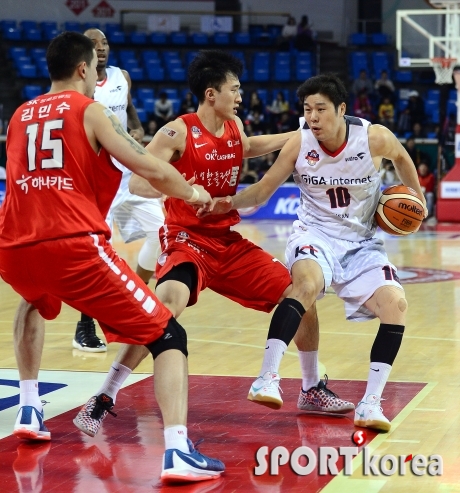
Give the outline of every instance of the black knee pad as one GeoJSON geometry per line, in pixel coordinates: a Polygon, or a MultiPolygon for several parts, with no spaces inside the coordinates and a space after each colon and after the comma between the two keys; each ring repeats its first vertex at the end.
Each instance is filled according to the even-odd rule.
{"type": "Polygon", "coordinates": [[[193,263],[189,262],[185,262],[175,266],[166,274],[158,280],[156,286],[158,286],[164,282],[170,280],[181,282],[187,286],[190,292],[194,290],[197,284],[198,279],[197,274],[196,267],[193,263]]]}
{"type": "Polygon", "coordinates": [[[187,345],[187,334],[183,327],[178,323],[173,316],[169,321],[167,327],[165,328],[164,333],[160,338],[146,345],[147,349],[151,352],[154,359],[159,356],[162,352],[173,349],[181,351],[186,357],[188,356],[187,345]]]}

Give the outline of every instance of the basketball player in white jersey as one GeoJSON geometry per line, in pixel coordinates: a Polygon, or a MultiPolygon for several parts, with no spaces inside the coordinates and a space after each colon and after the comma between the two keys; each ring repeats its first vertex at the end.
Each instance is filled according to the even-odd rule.
{"type": "MultiPolygon", "coordinates": [[[[123,240],[128,243],[142,238],[146,238],[138,256],[138,264],[136,272],[147,284],[152,277],[159,251],[159,239],[158,232],[164,221],[164,216],[160,199],[161,195],[150,189],[150,198],[144,198],[131,194],[128,189],[129,179],[132,173],[113,158],[114,163],[123,173],[121,184],[110,209],[107,221],[112,230],[115,220],[123,240]]],[[[143,128],[131,99],[131,80],[127,71],[113,66],[107,66],[109,51],[109,44],[103,32],[98,29],[89,29],[83,34],[93,41],[98,57],[97,71],[98,79],[94,99],[111,109],[119,119],[123,126],[135,140],[141,143],[144,136],[143,128]]],[[[81,319],[78,323],[73,343],[73,347],[82,351],[93,352],[102,352],[107,351],[107,345],[95,334],[95,324],[92,318],[82,314],[81,319]]]]}
{"type": "MultiPolygon", "coordinates": [[[[316,300],[322,297],[330,285],[345,302],[346,318],[353,321],[362,321],[379,317],[380,326],[370,353],[370,366],[366,390],[355,411],[355,425],[386,432],[391,426],[380,405],[382,393],[401,343],[408,305],[394,265],[389,261],[381,240],[375,237],[376,224],[373,218],[380,194],[380,176],[378,171],[383,157],[392,161],[404,185],[414,188],[424,202],[414,164],[405,149],[388,129],[359,118],[345,115],[347,95],[344,85],[335,75],[325,74],[310,78],[299,87],[297,94],[304,107],[305,120],[301,130],[284,146],[277,160],[260,182],[249,187],[232,197],[213,199],[212,213],[220,213],[261,204],[267,201],[277,188],[293,173],[301,195],[300,205],[286,249],[286,261],[292,277],[293,289],[289,296],[308,310],[316,300]]],[[[197,214],[207,214],[204,209],[197,214]]]]}

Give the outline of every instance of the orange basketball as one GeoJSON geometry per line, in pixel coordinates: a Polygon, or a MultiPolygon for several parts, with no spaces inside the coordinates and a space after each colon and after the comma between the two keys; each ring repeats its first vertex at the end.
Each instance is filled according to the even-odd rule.
{"type": "Polygon", "coordinates": [[[387,233],[394,235],[406,235],[412,233],[417,229],[424,218],[424,212],[423,203],[418,194],[412,189],[403,185],[395,185],[384,190],[380,198],[375,215],[376,222],[381,229],[387,233]]]}

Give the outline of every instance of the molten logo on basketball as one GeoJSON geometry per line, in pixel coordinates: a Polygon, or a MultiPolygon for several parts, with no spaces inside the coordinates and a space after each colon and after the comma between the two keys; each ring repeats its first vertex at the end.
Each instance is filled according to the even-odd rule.
{"type": "Polygon", "coordinates": [[[423,216],[423,210],[418,208],[414,203],[414,205],[410,205],[406,203],[402,202],[401,201],[398,205],[398,208],[406,210],[410,212],[412,212],[420,216],[423,216]]]}

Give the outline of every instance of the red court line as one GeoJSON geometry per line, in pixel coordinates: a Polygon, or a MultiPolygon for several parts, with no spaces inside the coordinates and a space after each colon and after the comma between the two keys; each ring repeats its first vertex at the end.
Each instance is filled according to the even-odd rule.
{"type": "MultiPolygon", "coordinates": [[[[280,467],[280,476],[254,476],[255,452],[261,446],[266,445],[271,449],[280,444],[291,450],[304,444],[315,450],[319,446],[352,446],[351,435],[356,429],[353,424],[353,413],[344,418],[306,415],[296,409],[299,386],[299,379],[282,379],[284,405],[281,410],[274,411],[246,400],[246,396],[253,379],[245,377],[190,376],[188,436],[193,440],[206,439],[199,449],[205,454],[221,459],[226,465],[226,473],[221,479],[191,485],[162,487],[159,481],[163,448],[163,434],[159,410],[153,396],[153,376],[123,389],[119,394],[116,407],[117,418],[108,416],[100,433],[94,438],[86,437],[71,424],[77,410],[71,410],[45,422],[53,435],[51,444],[20,443],[13,435],[0,441],[0,490],[9,493],[44,493],[57,492],[74,493],[100,491],[106,493],[152,493],[157,492],[224,493],[233,491],[266,493],[320,491],[333,477],[314,474],[299,477],[287,466],[280,467]]],[[[391,420],[424,388],[424,383],[390,383],[385,388],[384,414],[391,420]]],[[[365,389],[365,382],[349,381],[330,381],[328,386],[343,398],[357,403],[365,389]]],[[[375,433],[367,431],[368,443],[375,437],[375,433]]],[[[49,398],[52,407],[52,393],[49,398]]]]}

